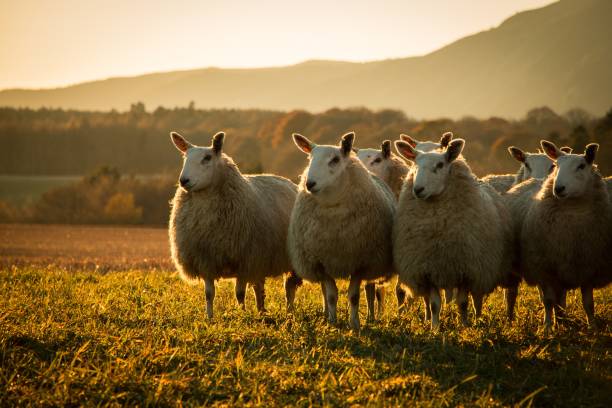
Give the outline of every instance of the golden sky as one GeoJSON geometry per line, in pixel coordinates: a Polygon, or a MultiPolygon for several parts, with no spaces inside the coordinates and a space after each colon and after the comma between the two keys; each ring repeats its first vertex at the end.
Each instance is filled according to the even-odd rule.
{"type": "Polygon", "coordinates": [[[300,1],[280,0],[178,0],[174,1],[106,0],[0,0],[0,89],[19,87],[50,87],[115,76],[127,76],[145,73],[212,66],[225,67],[254,67],[287,65],[310,59],[324,59],[364,61],[426,54],[463,36],[494,27],[516,12],[549,4],[552,0],[381,0],[377,1],[317,0],[300,1]]]}

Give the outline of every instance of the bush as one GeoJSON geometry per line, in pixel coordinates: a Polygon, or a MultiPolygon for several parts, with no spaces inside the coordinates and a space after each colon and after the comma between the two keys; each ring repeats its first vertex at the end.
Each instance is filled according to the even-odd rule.
{"type": "Polygon", "coordinates": [[[143,211],[142,207],[135,206],[134,197],[132,193],[119,192],[110,197],[103,211],[106,221],[117,224],[136,224],[142,222],[142,215],[143,211]]]}

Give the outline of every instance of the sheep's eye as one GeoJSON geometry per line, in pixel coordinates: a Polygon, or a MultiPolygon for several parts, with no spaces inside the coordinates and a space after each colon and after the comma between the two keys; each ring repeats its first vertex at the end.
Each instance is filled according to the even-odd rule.
{"type": "Polygon", "coordinates": [[[552,164],[549,169],[549,173],[553,172],[553,171],[555,168],[555,164],[552,164]]]}
{"type": "Polygon", "coordinates": [[[335,164],[339,163],[340,159],[338,156],[336,156],[328,163],[331,165],[337,165],[335,164]]]}
{"type": "Polygon", "coordinates": [[[207,155],[202,159],[202,163],[205,163],[211,160],[211,155],[207,155]]]}
{"type": "Polygon", "coordinates": [[[381,162],[383,160],[380,158],[381,157],[377,158],[373,161],[373,164],[377,164],[381,162]]]}
{"type": "Polygon", "coordinates": [[[529,164],[525,162],[524,164],[526,169],[531,172],[531,168],[529,164]]]}
{"type": "Polygon", "coordinates": [[[577,169],[579,170],[583,170],[585,168],[585,164],[583,163],[579,165],[577,169]]]}
{"type": "Polygon", "coordinates": [[[437,162],[436,169],[437,170],[442,168],[444,164],[442,162],[439,162],[438,164],[437,162]]]}

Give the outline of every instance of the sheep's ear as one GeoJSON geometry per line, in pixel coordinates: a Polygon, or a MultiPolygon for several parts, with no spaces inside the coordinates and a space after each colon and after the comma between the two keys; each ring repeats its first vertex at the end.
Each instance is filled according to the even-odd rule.
{"type": "Polygon", "coordinates": [[[405,142],[409,143],[412,147],[416,147],[419,142],[418,140],[408,135],[404,134],[400,134],[400,139],[405,142]]]}
{"type": "Polygon", "coordinates": [[[453,139],[449,144],[446,150],[445,154],[447,162],[449,163],[453,161],[458,158],[464,148],[465,142],[463,139],[453,139]]]}
{"type": "Polygon", "coordinates": [[[183,154],[190,148],[194,146],[193,145],[177,132],[172,131],[170,134],[171,139],[176,148],[183,154]]]}
{"type": "Polygon", "coordinates": [[[453,138],[453,133],[451,132],[445,132],[440,139],[439,143],[442,148],[446,148],[449,144],[450,142],[453,138]]]}
{"type": "Polygon", "coordinates": [[[310,154],[316,145],[307,138],[306,137],[296,133],[295,132],[292,136],[294,142],[298,148],[302,151],[307,154],[310,154]]]}
{"type": "Polygon", "coordinates": [[[595,159],[596,154],[597,150],[598,152],[599,144],[595,143],[591,143],[586,146],[584,154],[585,159],[588,164],[592,164],[593,163],[595,159]]]}
{"type": "Polygon", "coordinates": [[[567,154],[571,154],[573,150],[571,147],[567,146],[564,146],[560,148],[561,151],[567,154]]]}
{"type": "Polygon", "coordinates": [[[223,145],[225,134],[224,132],[219,132],[213,136],[212,141],[212,145],[211,145],[213,150],[217,155],[221,153],[223,145]]]}
{"type": "Polygon", "coordinates": [[[398,153],[403,157],[409,160],[414,161],[419,153],[417,149],[408,142],[403,140],[399,141],[395,141],[395,147],[398,153]]]}
{"type": "Polygon", "coordinates": [[[381,145],[381,151],[384,158],[387,159],[391,156],[391,141],[389,140],[384,140],[381,145]]]}
{"type": "Polygon", "coordinates": [[[565,153],[558,149],[556,145],[553,143],[549,141],[543,140],[540,141],[541,145],[544,152],[550,159],[555,160],[556,160],[561,156],[565,155],[565,153]]]}
{"type": "Polygon", "coordinates": [[[342,153],[347,157],[350,153],[352,149],[353,141],[354,143],[355,133],[353,132],[349,132],[342,136],[342,137],[340,145],[342,153]]]}
{"type": "Polygon", "coordinates": [[[513,158],[522,163],[524,163],[526,159],[526,155],[521,149],[514,146],[510,146],[508,149],[509,152],[513,158]]]}

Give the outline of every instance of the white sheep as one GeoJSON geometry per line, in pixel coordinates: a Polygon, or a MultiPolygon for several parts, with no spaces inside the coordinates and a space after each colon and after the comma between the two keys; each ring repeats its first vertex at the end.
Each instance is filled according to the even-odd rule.
{"type": "MultiPolygon", "coordinates": [[[[516,174],[488,175],[482,178],[483,181],[488,183],[500,193],[506,193],[511,187],[531,178],[544,179],[551,173],[554,168],[554,163],[548,156],[541,151],[534,153],[525,152],[514,146],[510,146],[508,150],[511,156],[521,164],[516,174]]],[[[567,153],[571,153],[571,148],[567,147],[560,148],[567,153]]]]}
{"type": "Polygon", "coordinates": [[[352,152],[354,133],[344,134],[339,146],[317,145],[301,135],[294,134],[293,139],[300,150],[309,155],[309,164],[302,175],[297,197],[291,216],[288,240],[290,259],[298,276],[309,281],[320,282],[322,287],[329,320],[335,323],[338,294],[335,279],[349,279],[349,298],[351,327],[357,331],[360,326],[358,311],[359,303],[359,293],[361,281],[371,281],[390,278],[393,272],[391,234],[395,205],[393,194],[386,184],[368,171],[352,152]]]}
{"type": "Polygon", "coordinates": [[[457,301],[463,324],[468,325],[467,314],[468,294],[472,295],[476,317],[481,316],[483,297],[508,279],[512,271],[512,239],[509,214],[499,194],[489,185],[478,180],[460,155],[464,146],[463,139],[453,139],[444,151],[422,152],[403,141],[395,141],[396,148],[400,155],[416,163],[406,178],[399,200],[393,232],[394,259],[400,281],[407,286],[417,295],[425,298],[430,310],[432,329],[438,329],[441,304],[440,289],[457,289],[457,301]]]}
{"type": "Polygon", "coordinates": [[[528,209],[521,231],[521,261],[524,277],[528,284],[537,285],[541,288],[545,308],[544,331],[549,332],[552,327],[555,313],[559,318],[563,316],[567,289],[581,288],[583,306],[590,325],[594,320],[593,288],[602,288],[612,281],[612,210],[607,187],[594,163],[598,145],[593,143],[586,146],[584,154],[566,154],[553,143],[543,140],[541,144],[545,152],[556,164],[555,170],[543,183],[540,190],[528,209]]]}
{"type": "MultiPolygon", "coordinates": [[[[391,152],[391,141],[386,140],[382,142],[380,150],[371,148],[354,149],[359,159],[369,171],[376,175],[386,183],[392,191],[398,200],[404,179],[410,168],[408,164],[391,152]]],[[[420,141],[408,135],[401,134],[400,138],[419,150],[424,151],[432,151],[442,148],[446,148],[453,136],[452,132],[447,132],[442,135],[439,142],[425,141],[420,141]]],[[[385,284],[379,284],[376,288],[374,283],[367,283],[365,288],[368,310],[372,309],[371,315],[373,319],[374,297],[374,293],[378,304],[378,315],[382,316],[384,308],[385,284]]],[[[403,311],[407,295],[406,291],[398,281],[395,288],[399,311],[403,311]]],[[[452,293],[447,293],[445,298],[449,301],[452,297],[452,293]]]]}
{"type": "MultiPolygon", "coordinates": [[[[207,316],[212,319],[215,290],[215,280],[222,278],[236,278],[235,289],[238,302],[243,308],[247,283],[253,285],[258,311],[264,312],[264,282],[267,277],[278,276],[291,270],[286,248],[286,240],[290,216],[297,190],[296,185],[287,179],[272,175],[243,175],[231,158],[222,152],[224,133],[220,132],[213,137],[211,147],[202,147],[191,144],[176,132],[171,132],[171,139],[183,156],[184,161],[179,180],[180,184],[173,199],[169,225],[169,235],[172,258],[182,277],[187,280],[204,280],[205,287],[207,316]]],[[[297,281],[288,277],[286,285],[288,307],[292,307],[297,281]]]]}

